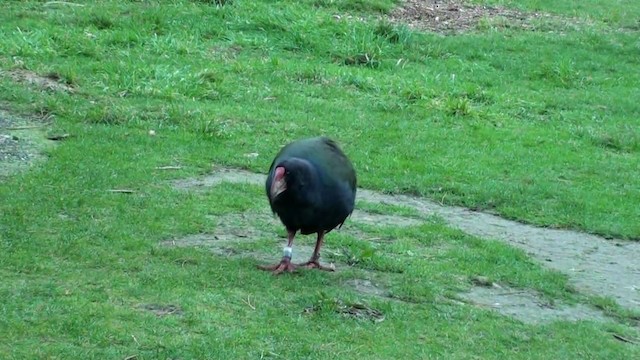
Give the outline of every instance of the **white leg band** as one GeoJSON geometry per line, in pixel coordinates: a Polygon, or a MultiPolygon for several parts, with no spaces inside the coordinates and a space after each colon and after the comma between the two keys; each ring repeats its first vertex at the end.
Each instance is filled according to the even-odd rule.
{"type": "Polygon", "coordinates": [[[292,258],[292,247],[285,246],[283,250],[284,256],[290,259],[292,258]]]}

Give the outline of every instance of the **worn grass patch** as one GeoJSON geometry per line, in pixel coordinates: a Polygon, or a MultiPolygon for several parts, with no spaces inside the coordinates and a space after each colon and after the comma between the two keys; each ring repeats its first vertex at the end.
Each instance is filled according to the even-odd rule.
{"type": "MultiPolygon", "coordinates": [[[[471,234],[501,241],[522,249],[546,266],[569,274],[572,285],[581,291],[597,296],[611,296],[623,307],[633,309],[640,301],[636,283],[640,281],[636,259],[640,254],[640,244],[616,239],[607,239],[575,231],[540,228],[512,221],[490,214],[430,201],[420,197],[404,195],[390,195],[360,188],[357,193],[357,205],[363,210],[355,210],[351,218],[356,228],[345,231],[350,235],[361,240],[386,243],[395,241],[395,231],[379,231],[380,226],[396,229],[430,222],[445,223],[471,234]]],[[[239,169],[215,167],[213,173],[196,178],[174,180],[171,185],[182,191],[204,191],[224,183],[252,184],[262,186],[266,176],[239,169]]],[[[248,218],[265,218],[267,214],[241,214],[243,226],[236,227],[241,230],[253,228],[248,218]]],[[[351,265],[359,263],[358,257],[349,250],[340,255],[343,262],[351,265]]],[[[373,254],[372,248],[356,245],[360,252],[373,254]]],[[[237,221],[221,220],[221,223],[237,224],[237,221]]],[[[278,221],[271,217],[271,225],[276,226],[278,221]]],[[[195,239],[202,240],[198,234],[195,239]]],[[[399,268],[393,271],[402,272],[399,268]]]]}
{"type": "Polygon", "coordinates": [[[32,116],[28,118],[16,115],[2,109],[0,109],[0,182],[4,178],[15,173],[26,170],[29,166],[45,159],[46,153],[54,147],[54,141],[65,139],[69,134],[53,133],[46,130],[48,123],[50,123],[50,119],[40,117],[32,116]]]}

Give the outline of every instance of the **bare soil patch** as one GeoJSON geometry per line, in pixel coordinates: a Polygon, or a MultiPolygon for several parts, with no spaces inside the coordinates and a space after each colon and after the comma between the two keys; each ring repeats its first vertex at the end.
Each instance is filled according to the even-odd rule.
{"type": "Polygon", "coordinates": [[[265,183],[266,178],[264,175],[251,172],[246,170],[220,167],[214,167],[213,171],[209,176],[198,178],[180,179],[173,182],[173,186],[178,189],[188,190],[203,189],[217,185],[224,182],[235,183],[244,183],[256,185],[265,183]]]}
{"type": "Polygon", "coordinates": [[[370,280],[366,279],[356,279],[358,278],[345,281],[345,285],[352,288],[356,291],[362,294],[383,297],[388,297],[388,292],[385,288],[380,285],[375,283],[370,280]]]}
{"type": "Polygon", "coordinates": [[[422,198],[403,195],[388,195],[366,190],[359,190],[361,198],[372,202],[377,201],[412,207],[424,214],[441,216],[448,224],[465,232],[479,237],[499,240],[522,249],[546,266],[567,274],[576,288],[592,295],[610,296],[623,306],[633,308],[640,306],[640,261],[640,243],[614,239],[610,240],[597,236],[569,230],[542,228],[504,219],[498,216],[470,210],[462,207],[444,206],[422,198]]]}
{"type": "Polygon", "coordinates": [[[496,285],[488,287],[476,286],[469,291],[459,295],[463,302],[478,307],[491,309],[503,315],[512,317],[526,323],[536,324],[557,321],[579,321],[586,320],[603,322],[607,320],[607,316],[598,310],[582,304],[569,305],[546,300],[539,294],[531,290],[521,290],[496,285]]]}
{"type": "MultiPolygon", "coordinates": [[[[279,246],[285,244],[285,237],[281,234],[282,226],[278,218],[265,210],[264,212],[254,211],[237,214],[228,214],[221,216],[210,216],[211,221],[215,224],[215,229],[208,233],[193,234],[178,238],[163,241],[160,245],[172,247],[203,247],[218,255],[230,257],[248,257],[267,262],[275,262],[281,259],[281,247],[274,247],[268,251],[257,251],[252,249],[260,247],[248,245],[268,240],[278,239],[279,235],[282,242],[279,246]]],[[[418,220],[396,216],[375,214],[358,211],[351,221],[380,226],[409,226],[418,220]]],[[[294,247],[294,261],[302,262],[310,258],[313,251],[316,239],[314,235],[304,236],[298,234],[294,247]]],[[[329,261],[331,257],[339,257],[339,253],[334,249],[330,241],[323,248],[323,261],[329,261]]],[[[337,231],[361,238],[363,233],[357,229],[345,227],[337,231]]],[[[348,264],[337,262],[338,266],[348,267],[348,264]]]]}
{"type": "MultiPolygon", "coordinates": [[[[253,213],[235,214],[230,214],[218,217],[210,216],[211,220],[217,225],[212,232],[188,235],[184,237],[167,240],[160,244],[171,247],[203,247],[208,249],[217,255],[226,256],[255,257],[261,258],[264,254],[243,250],[242,244],[253,243],[270,236],[275,237],[276,233],[271,233],[265,230],[263,224],[275,221],[265,213],[251,212],[253,213]]],[[[273,253],[277,253],[276,248],[273,253]]]]}
{"type": "MultiPolygon", "coordinates": [[[[253,250],[249,250],[250,245],[246,246],[241,245],[256,243],[257,239],[243,235],[225,234],[223,230],[212,233],[206,233],[189,235],[181,238],[163,241],[160,245],[172,247],[200,247],[205,248],[218,255],[227,257],[250,258],[256,259],[260,263],[264,265],[279,262],[282,257],[281,246],[275,247],[267,251],[253,250]]],[[[314,250],[314,246],[305,244],[298,241],[293,248],[293,262],[298,263],[304,262],[310,258],[314,250]]],[[[330,262],[328,256],[325,256],[320,260],[326,265],[334,264],[339,272],[341,267],[349,267],[344,263],[340,263],[330,262]]],[[[330,246],[323,247],[323,255],[327,255],[333,253],[330,246]]],[[[284,238],[281,245],[285,243],[284,238]]]]}
{"type": "Polygon", "coordinates": [[[0,178],[9,175],[26,168],[37,159],[41,158],[40,151],[51,142],[46,140],[41,130],[43,124],[36,124],[26,119],[13,115],[6,111],[0,109],[0,178]]]}
{"type": "Polygon", "coordinates": [[[60,91],[72,93],[76,90],[72,85],[65,82],[61,76],[55,73],[50,73],[43,76],[29,70],[21,69],[15,69],[8,71],[0,71],[0,76],[8,77],[9,78],[16,82],[22,83],[37,87],[37,88],[49,91],[60,91]]]}
{"type": "Polygon", "coordinates": [[[162,317],[170,315],[183,315],[183,310],[179,306],[168,304],[170,305],[150,304],[139,305],[139,308],[151,312],[157,316],[162,317]]]}
{"type": "Polygon", "coordinates": [[[408,217],[395,215],[379,214],[362,211],[355,209],[351,216],[351,221],[365,224],[375,226],[395,226],[402,227],[415,226],[420,225],[423,221],[419,219],[408,217]]]}
{"type": "MultiPolygon", "coordinates": [[[[216,224],[215,230],[208,233],[193,234],[178,238],[163,241],[160,246],[175,247],[202,247],[217,255],[227,257],[252,258],[263,264],[275,263],[281,259],[281,249],[278,245],[266,250],[259,250],[258,243],[279,238],[277,229],[283,228],[280,221],[267,211],[262,212],[254,211],[239,214],[226,214],[222,216],[210,216],[211,221],[216,224]]],[[[362,294],[388,298],[388,291],[382,286],[367,279],[352,279],[345,281],[344,285],[362,294]]],[[[315,241],[315,236],[299,236],[294,246],[293,257],[295,262],[302,262],[310,258],[313,252],[315,241]]],[[[339,261],[332,261],[338,254],[330,241],[323,248],[323,263],[335,265],[337,271],[351,267],[347,264],[339,261]]],[[[395,217],[386,217],[382,215],[359,212],[364,218],[366,223],[385,225],[385,221],[389,220],[389,225],[398,226],[403,223],[395,221],[395,217]],[[381,222],[374,220],[380,215],[381,222]]],[[[348,229],[344,228],[337,231],[348,233],[362,239],[366,234],[352,228],[348,229]]],[[[285,243],[285,237],[280,235],[281,245],[285,243]]]]}
{"type": "Polygon", "coordinates": [[[26,141],[17,136],[13,135],[4,134],[0,134],[0,163],[6,162],[21,161],[26,162],[30,160],[34,155],[25,150],[26,146],[22,143],[26,141]]]}
{"type": "MultiPolygon", "coordinates": [[[[445,206],[420,197],[401,195],[390,195],[364,189],[358,189],[358,199],[370,202],[404,206],[414,209],[425,216],[440,216],[451,226],[472,235],[501,241],[524,250],[543,265],[567,274],[576,289],[591,295],[611,297],[622,306],[636,310],[640,304],[640,243],[611,239],[569,230],[542,228],[507,220],[497,216],[454,206],[445,206]]],[[[184,190],[201,189],[224,182],[237,182],[263,185],[266,176],[242,170],[219,168],[210,175],[202,178],[181,180],[174,182],[175,188],[184,190]]],[[[243,234],[251,231],[246,227],[242,227],[243,234]]],[[[358,223],[358,212],[352,220],[358,223]]],[[[281,255],[275,250],[274,255],[281,255]]]]}
{"type": "Polygon", "coordinates": [[[384,314],[379,310],[372,307],[367,304],[358,302],[348,302],[338,299],[322,299],[318,303],[304,309],[304,313],[308,314],[327,309],[331,309],[333,311],[346,317],[354,318],[360,320],[365,320],[375,322],[382,322],[385,318],[384,314]]]}
{"type": "Polygon", "coordinates": [[[484,20],[491,24],[498,24],[504,27],[517,27],[526,28],[531,27],[531,20],[545,17],[550,18],[550,14],[524,12],[508,8],[468,4],[459,0],[405,0],[389,15],[392,21],[405,23],[412,27],[436,32],[449,33],[457,33],[466,31],[476,28],[480,22],[484,20]]]}

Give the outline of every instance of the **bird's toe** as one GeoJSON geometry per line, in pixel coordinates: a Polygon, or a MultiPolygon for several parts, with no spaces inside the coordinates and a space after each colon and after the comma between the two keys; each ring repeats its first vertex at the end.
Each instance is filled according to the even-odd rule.
{"type": "Polygon", "coordinates": [[[303,267],[309,269],[317,269],[325,271],[331,271],[331,272],[335,271],[335,267],[333,263],[327,266],[323,265],[322,265],[316,260],[310,260],[310,261],[300,264],[296,265],[299,267],[303,267]]]}
{"type": "Polygon", "coordinates": [[[284,272],[294,272],[297,266],[295,264],[291,263],[289,259],[284,258],[280,263],[273,265],[268,265],[266,266],[262,265],[258,265],[259,269],[267,271],[271,271],[274,275],[278,275],[284,272]]]}

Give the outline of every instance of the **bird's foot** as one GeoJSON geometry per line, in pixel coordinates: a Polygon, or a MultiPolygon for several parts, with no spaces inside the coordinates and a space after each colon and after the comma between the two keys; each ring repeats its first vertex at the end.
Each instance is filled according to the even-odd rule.
{"type": "Polygon", "coordinates": [[[296,268],[298,266],[292,263],[291,262],[289,258],[284,257],[281,261],[280,263],[273,265],[269,265],[265,266],[261,265],[258,266],[259,269],[267,271],[271,271],[274,275],[278,275],[284,272],[293,272],[296,268]]]}
{"type": "Polygon", "coordinates": [[[303,267],[309,269],[317,269],[325,271],[331,271],[331,272],[335,271],[335,266],[332,264],[328,266],[321,265],[318,260],[310,260],[310,261],[296,265],[299,267],[303,267]]]}

